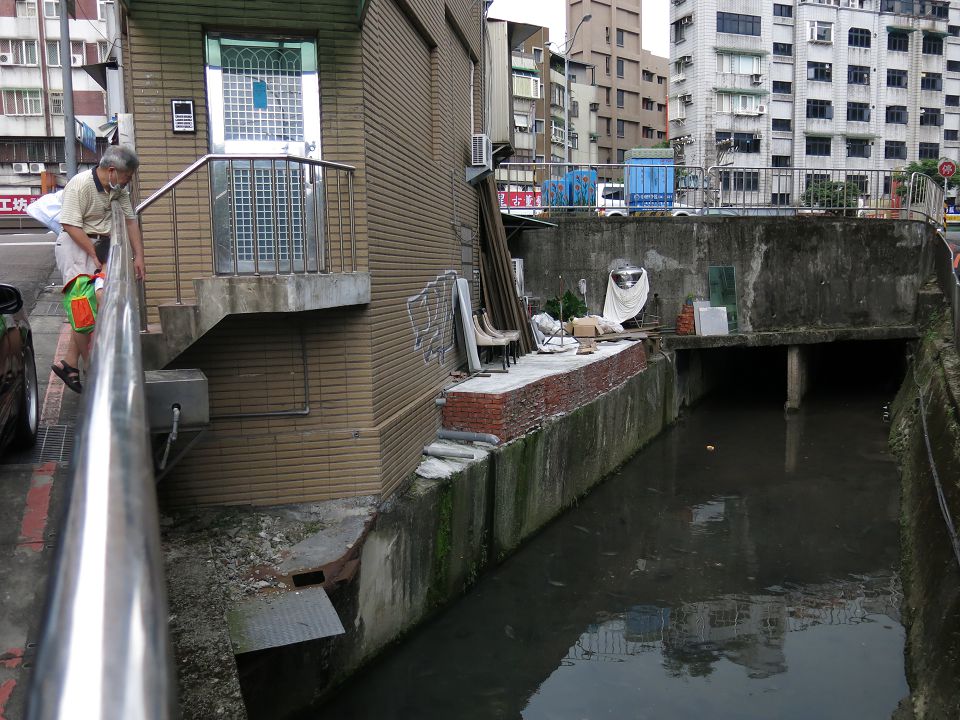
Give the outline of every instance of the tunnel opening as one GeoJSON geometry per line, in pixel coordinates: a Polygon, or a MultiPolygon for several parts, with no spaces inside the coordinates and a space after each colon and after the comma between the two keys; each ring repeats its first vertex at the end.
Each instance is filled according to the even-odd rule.
{"type": "MultiPolygon", "coordinates": [[[[702,400],[744,403],[783,402],[788,393],[788,346],[722,348],[677,352],[677,371],[689,388],[698,388],[687,393],[688,404],[694,405],[702,400]]],[[[879,393],[892,398],[902,383],[906,371],[908,356],[908,341],[901,340],[847,341],[797,346],[802,358],[806,397],[821,399],[879,393]]]]}

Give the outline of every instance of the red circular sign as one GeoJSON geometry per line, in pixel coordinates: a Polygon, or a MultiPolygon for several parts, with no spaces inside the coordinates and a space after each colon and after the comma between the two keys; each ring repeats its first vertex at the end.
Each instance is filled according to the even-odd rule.
{"type": "Polygon", "coordinates": [[[947,178],[952,177],[956,172],[957,168],[955,162],[950,160],[942,160],[938,166],[938,171],[941,177],[947,178]]]}

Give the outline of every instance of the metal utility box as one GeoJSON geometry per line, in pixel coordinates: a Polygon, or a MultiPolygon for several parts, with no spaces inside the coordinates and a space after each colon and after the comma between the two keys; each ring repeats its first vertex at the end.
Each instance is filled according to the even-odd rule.
{"type": "Polygon", "coordinates": [[[145,383],[147,411],[151,433],[162,433],[171,432],[173,425],[173,405],[180,405],[180,415],[179,426],[183,429],[205,427],[210,423],[208,381],[202,371],[195,369],[183,369],[179,370],[145,371],[145,383]]]}
{"type": "Polygon", "coordinates": [[[673,151],[669,149],[636,148],[625,153],[625,185],[630,212],[661,211],[672,209],[674,202],[674,164],[673,151]]]}

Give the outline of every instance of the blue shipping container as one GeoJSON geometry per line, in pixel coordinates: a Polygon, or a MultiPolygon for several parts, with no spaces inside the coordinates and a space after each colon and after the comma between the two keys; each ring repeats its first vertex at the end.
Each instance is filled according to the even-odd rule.
{"type": "Polygon", "coordinates": [[[674,201],[674,167],[672,159],[662,158],[630,158],[626,160],[625,179],[625,190],[631,212],[644,211],[667,210],[672,209],[674,201]]]}

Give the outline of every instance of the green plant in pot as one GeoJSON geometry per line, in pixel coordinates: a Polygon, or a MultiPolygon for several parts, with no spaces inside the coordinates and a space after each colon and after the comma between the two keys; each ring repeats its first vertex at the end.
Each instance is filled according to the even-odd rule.
{"type": "Polygon", "coordinates": [[[555,297],[551,299],[546,303],[545,310],[554,320],[561,320],[561,309],[563,321],[576,317],[583,317],[587,315],[587,308],[582,299],[569,290],[567,290],[562,297],[555,297]]]}

